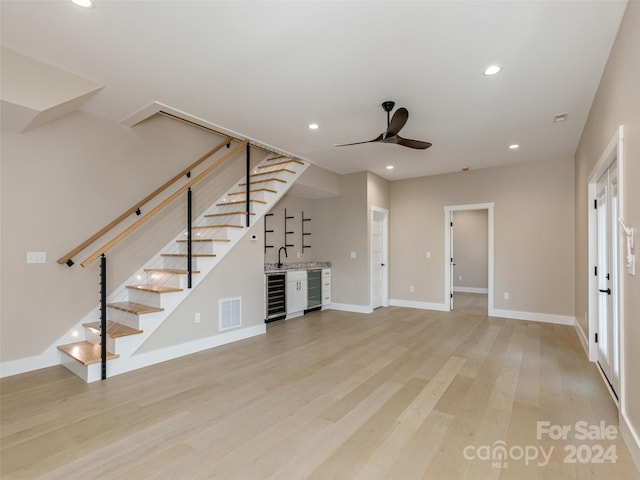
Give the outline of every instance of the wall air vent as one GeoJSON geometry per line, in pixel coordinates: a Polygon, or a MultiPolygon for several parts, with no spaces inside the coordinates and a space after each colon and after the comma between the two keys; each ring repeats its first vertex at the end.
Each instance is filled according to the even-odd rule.
{"type": "Polygon", "coordinates": [[[240,327],[242,322],[241,307],[241,297],[234,297],[236,298],[220,299],[219,302],[219,330],[222,331],[240,327]]]}

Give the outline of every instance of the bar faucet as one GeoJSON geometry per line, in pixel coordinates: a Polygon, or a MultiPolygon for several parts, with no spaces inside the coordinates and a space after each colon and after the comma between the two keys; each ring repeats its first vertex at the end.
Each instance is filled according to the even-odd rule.
{"type": "Polygon", "coordinates": [[[283,263],[281,261],[281,253],[284,249],[285,257],[288,258],[286,247],[283,246],[282,248],[281,246],[278,252],[278,259],[277,268],[281,268],[283,265],[283,263]]]}

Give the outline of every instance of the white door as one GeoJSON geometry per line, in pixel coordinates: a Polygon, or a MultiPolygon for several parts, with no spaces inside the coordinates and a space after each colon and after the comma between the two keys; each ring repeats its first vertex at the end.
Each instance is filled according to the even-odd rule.
{"type": "Polygon", "coordinates": [[[454,291],[453,287],[454,281],[454,265],[455,267],[454,258],[454,248],[453,250],[454,242],[453,237],[454,233],[453,224],[453,219],[454,211],[450,212],[449,225],[450,233],[449,244],[450,242],[449,248],[450,256],[449,260],[450,276],[449,274],[450,282],[450,310],[453,311],[454,309],[454,291]]]}
{"type": "Polygon", "coordinates": [[[598,295],[597,361],[617,396],[619,392],[620,373],[619,368],[619,329],[618,296],[618,232],[617,224],[618,206],[617,171],[614,163],[602,176],[597,183],[596,210],[596,226],[597,260],[596,271],[598,295]]]}
{"type": "Polygon", "coordinates": [[[371,298],[372,308],[378,308],[385,305],[386,291],[386,276],[387,272],[386,247],[386,237],[387,233],[386,228],[387,212],[376,209],[372,210],[371,233],[371,298]]]}

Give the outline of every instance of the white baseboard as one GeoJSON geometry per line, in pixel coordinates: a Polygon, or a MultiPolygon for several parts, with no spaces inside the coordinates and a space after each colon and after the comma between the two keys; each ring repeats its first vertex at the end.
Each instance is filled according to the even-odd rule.
{"type": "Polygon", "coordinates": [[[576,323],[575,317],[569,316],[532,312],[517,311],[498,309],[491,309],[489,312],[489,316],[494,317],[506,318],[520,320],[566,325],[574,326],[576,323]]]}
{"type": "MultiPolygon", "coordinates": [[[[126,360],[122,365],[118,365],[120,359],[110,360],[108,364],[108,375],[111,376],[169,360],[200,351],[258,335],[266,333],[266,324],[259,325],[240,329],[178,345],[139,355],[134,355],[126,360]]],[[[56,346],[48,349],[40,355],[7,362],[0,364],[0,378],[11,376],[62,364],[61,355],[56,346]]],[[[100,378],[85,378],[85,373],[81,374],[72,369],[69,369],[88,382],[93,381],[100,378]]]]}
{"type": "Polygon", "coordinates": [[[577,322],[576,320],[575,325],[576,332],[585,352],[586,356],[590,360],[589,348],[589,344],[588,339],[586,334],[581,326],[578,321],[577,322]]]}
{"type": "Polygon", "coordinates": [[[406,300],[398,299],[389,299],[390,306],[395,306],[428,310],[443,311],[450,311],[449,305],[437,303],[423,302],[406,300]]]}
{"type": "Polygon", "coordinates": [[[638,470],[640,472],[640,436],[629,421],[625,413],[621,412],[620,417],[620,430],[624,441],[628,448],[638,470]]]}
{"type": "Polygon", "coordinates": [[[347,304],[335,303],[331,303],[328,307],[329,309],[348,312],[357,313],[369,314],[373,312],[372,306],[366,306],[347,304]]]}
{"type": "Polygon", "coordinates": [[[453,286],[453,292],[470,293],[484,294],[488,294],[488,288],[465,287],[461,286],[453,286]]]}
{"type": "Polygon", "coordinates": [[[0,363],[0,378],[8,377],[11,376],[57,365],[61,363],[60,353],[55,346],[48,349],[40,355],[24,358],[6,362],[0,363]]]}
{"type": "Polygon", "coordinates": [[[209,349],[252,337],[266,333],[266,324],[263,323],[258,325],[230,331],[220,334],[148,352],[140,354],[135,354],[120,363],[119,358],[110,360],[107,366],[108,370],[108,377],[145,367],[209,349]]]}

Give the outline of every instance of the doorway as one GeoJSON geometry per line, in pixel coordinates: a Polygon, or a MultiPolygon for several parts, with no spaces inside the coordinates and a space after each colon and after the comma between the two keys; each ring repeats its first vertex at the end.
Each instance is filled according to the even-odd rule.
{"type": "Polygon", "coordinates": [[[370,279],[371,289],[371,308],[374,309],[389,305],[388,298],[388,210],[376,207],[371,207],[370,242],[370,256],[371,262],[370,269],[371,275],[370,279]]]}
{"type": "MultiPolygon", "coordinates": [[[[456,260],[454,248],[454,216],[456,212],[486,210],[487,221],[486,234],[486,251],[487,285],[486,289],[487,299],[485,311],[488,315],[492,315],[493,309],[493,277],[494,255],[493,247],[494,231],[494,203],[484,203],[482,204],[476,204],[449,206],[444,206],[445,230],[445,293],[444,304],[448,306],[450,311],[454,309],[455,301],[456,296],[454,290],[461,290],[458,288],[454,288],[454,279],[460,276],[456,277],[456,260]]],[[[469,299],[463,297],[468,297],[467,292],[460,292],[463,300],[462,306],[468,303],[469,299]]]]}
{"type": "Polygon", "coordinates": [[[617,398],[620,390],[619,352],[618,271],[618,230],[617,226],[618,194],[617,165],[615,159],[599,179],[596,184],[596,199],[594,203],[596,219],[596,252],[597,263],[594,270],[594,274],[597,279],[597,314],[598,318],[597,331],[597,362],[617,398]]]}
{"type": "Polygon", "coordinates": [[[624,313],[620,308],[624,290],[624,267],[621,252],[621,236],[617,221],[623,218],[623,146],[624,128],[620,127],[603,153],[589,176],[589,306],[588,319],[589,331],[588,340],[590,360],[596,362],[605,382],[617,403],[624,412],[623,380],[624,364],[624,313]]]}

